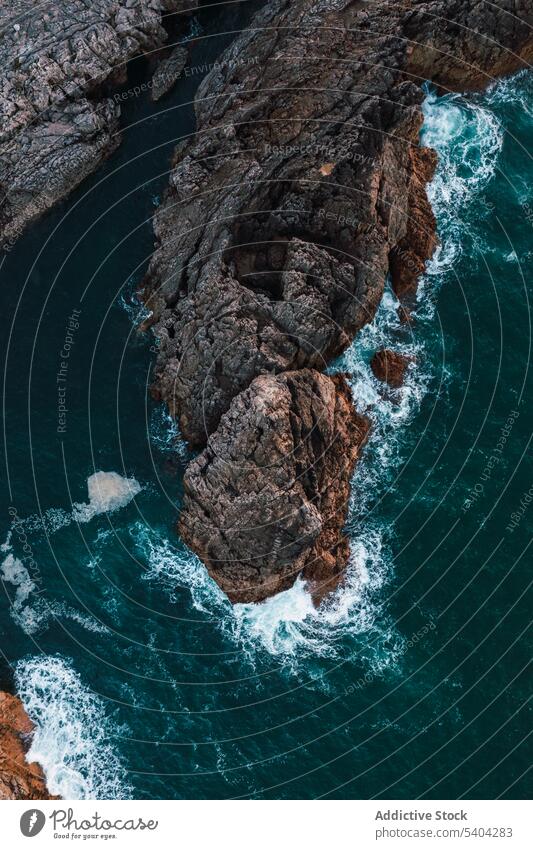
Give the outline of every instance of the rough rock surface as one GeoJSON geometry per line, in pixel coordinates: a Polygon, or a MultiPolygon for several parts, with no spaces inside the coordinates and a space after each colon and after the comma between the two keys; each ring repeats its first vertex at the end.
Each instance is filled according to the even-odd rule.
{"type": "Polygon", "coordinates": [[[0,79],[0,244],[11,246],[29,222],[64,197],[101,163],[118,145],[120,106],[109,95],[114,87],[126,81],[126,63],[135,56],[158,49],[168,37],[162,23],[164,14],[181,13],[196,6],[195,0],[56,0],[36,4],[28,0],[0,0],[2,73],[0,79]]]}
{"type": "Polygon", "coordinates": [[[201,557],[213,577],[233,602],[258,601],[290,587],[299,573],[307,579],[317,600],[337,584],[348,554],[348,541],[342,530],[346,517],[350,480],[357,457],[368,433],[369,421],[354,410],[349,389],[341,374],[331,378],[315,370],[304,369],[277,375],[258,376],[246,390],[235,398],[203,452],[190,463],[184,479],[185,497],[179,530],[183,538],[201,557]]]}
{"type": "Polygon", "coordinates": [[[0,800],[38,800],[58,798],[50,795],[46,787],[44,775],[40,766],[35,763],[28,763],[25,758],[31,738],[34,726],[25,712],[22,704],[17,697],[0,691],[0,800]]]}
{"type": "Polygon", "coordinates": [[[188,52],[187,48],[178,46],[171,52],[169,56],[162,60],[152,78],[151,96],[154,101],[158,100],[171,89],[179,78],[186,64],[188,56],[188,52]]]}
{"type": "MultiPolygon", "coordinates": [[[[256,420],[257,398],[301,369],[301,380],[316,384],[316,373],[349,344],[358,330],[375,315],[388,273],[408,315],[417,280],[436,244],[435,221],[424,189],[435,168],[436,155],[419,145],[425,79],[454,90],[481,87],[496,76],[525,66],[533,57],[533,0],[499,0],[498,4],[446,0],[270,0],[202,83],[196,100],[197,134],[177,148],[166,199],[155,215],[156,249],[144,284],[144,297],[153,312],[149,321],[160,344],[153,393],[167,403],[187,440],[194,446],[208,446],[188,472],[180,529],[231,598],[258,597],[285,586],[307,562],[307,546],[313,546],[318,560],[325,561],[328,542],[320,536],[317,516],[304,511],[290,533],[306,541],[303,549],[287,547],[291,564],[268,555],[283,517],[275,506],[253,536],[259,569],[250,566],[249,526],[255,514],[233,510],[244,494],[232,467],[216,458],[229,456],[247,470],[245,477],[264,479],[265,456],[258,462],[256,420]],[[253,62],[236,64],[237,57],[255,57],[253,62]]],[[[281,426],[276,405],[270,405],[261,427],[265,434],[281,426]]],[[[347,547],[333,547],[331,573],[338,573],[346,562],[347,547]]],[[[327,464],[319,486],[329,487],[327,464]]]]}
{"type": "Polygon", "coordinates": [[[424,190],[436,163],[435,154],[418,146],[424,79],[433,77],[441,85],[461,88],[478,85],[532,56],[531,0],[508,0],[488,10],[485,3],[419,2],[328,0],[273,0],[256,16],[253,27],[238,38],[200,87],[196,101],[197,137],[177,149],[167,197],[154,218],[157,247],[146,279],[145,296],[153,311],[152,323],[160,346],[156,382],[157,391],[174,412],[188,441],[201,446],[235,396],[260,372],[318,366],[345,348],[360,327],[374,316],[389,270],[399,296],[409,296],[436,242],[434,218],[424,190]],[[255,56],[254,63],[236,64],[237,57],[255,56]]]}
{"type": "Polygon", "coordinates": [[[375,353],[371,360],[370,364],[373,374],[380,380],[387,383],[394,388],[402,386],[408,366],[413,362],[413,358],[388,349],[381,349],[375,353]]]}

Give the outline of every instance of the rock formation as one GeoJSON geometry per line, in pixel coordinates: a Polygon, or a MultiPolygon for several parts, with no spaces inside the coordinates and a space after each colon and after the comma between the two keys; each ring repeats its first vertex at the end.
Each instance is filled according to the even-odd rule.
{"type": "MultiPolygon", "coordinates": [[[[419,276],[436,243],[434,217],[424,189],[435,168],[436,155],[419,145],[425,79],[454,90],[480,87],[496,76],[522,67],[533,57],[532,0],[500,0],[499,5],[459,0],[270,0],[201,84],[196,100],[197,134],[177,148],[166,198],[154,217],[156,248],[144,285],[144,297],[153,312],[150,321],[159,345],[153,392],[167,403],[191,446],[208,446],[188,470],[180,530],[231,598],[260,598],[285,586],[312,561],[330,565],[320,573],[333,579],[347,563],[347,546],[339,543],[346,507],[335,501],[336,526],[324,534],[322,510],[310,509],[332,489],[339,459],[321,464],[311,490],[291,482],[311,473],[317,456],[336,454],[331,429],[339,426],[343,452],[350,430],[359,447],[362,428],[347,426],[349,414],[337,412],[347,401],[344,382],[320,384],[319,396],[336,391],[326,429],[316,429],[310,454],[306,429],[299,447],[292,421],[309,419],[308,399],[317,394],[317,373],[349,345],[357,331],[375,315],[388,273],[408,316],[419,276]],[[280,461],[287,445],[294,445],[289,460],[280,461]]],[[[354,451],[342,459],[353,464],[354,451]]],[[[343,466],[342,482],[350,475],[343,466]]]]}
{"type": "Polygon", "coordinates": [[[14,243],[28,223],[65,196],[101,163],[119,145],[119,105],[110,95],[113,88],[127,81],[126,63],[136,55],[153,51],[165,42],[168,34],[162,24],[164,14],[182,14],[196,6],[196,0],[55,0],[36,4],[29,0],[0,0],[2,73],[0,91],[0,243],[8,247],[14,243]]]}
{"type": "Polygon", "coordinates": [[[375,353],[371,360],[370,365],[374,375],[380,380],[387,383],[394,388],[400,387],[404,383],[405,374],[410,363],[413,362],[413,358],[388,349],[381,349],[375,353]]]}
{"type": "Polygon", "coordinates": [[[304,369],[276,375],[259,375],[247,389],[234,399],[204,451],[190,463],[184,479],[185,497],[179,530],[183,538],[201,557],[212,576],[233,602],[258,601],[290,586],[300,572],[308,581],[318,598],[337,583],[348,554],[348,542],[342,532],[353,467],[368,430],[368,421],[354,410],[349,389],[342,375],[331,378],[314,370],[304,369]]]}
{"type": "Polygon", "coordinates": [[[188,50],[184,47],[178,46],[169,55],[161,61],[152,78],[151,96],[154,101],[158,100],[171,89],[179,78],[186,64],[188,54],[188,50]]]}
{"type": "Polygon", "coordinates": [[[27,763],[26,757],[34,727],[18,697],[4,692],[0,692],[0,800],[42,800],[58,798],[50,795],[47,790],[44,775],[40,766],[36,763],[27,763]]]}

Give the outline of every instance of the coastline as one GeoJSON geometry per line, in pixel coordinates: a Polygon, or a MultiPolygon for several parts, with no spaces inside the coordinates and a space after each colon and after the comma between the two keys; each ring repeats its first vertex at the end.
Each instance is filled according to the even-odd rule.
{"type": "Polygon", "coordinates": [[[389,274],[401,305],[398,321],[409,321],[419,278],[436,247],[436,221],[425,190],[436,169],[436,152],[420,146],[423,88],[429,78],[444,90],[478,89],[499,74],[521,69],[533,53],[533,43],[525,21],[509,21],[505,7],[496,15],[501,44],[484,36],[485,19],[480,11],[475,27],[446,19],[442,2],[400,7],[393,3],[366,4],[363,12],[343,3],[313,2],[313,23],[308,23],[309,4],[278,1],[259,11],[251,28],[240,36],[221,57],[220,66],[203,81],[196,99],[197,133],[177,148],[166,197],[153,218],[157,244],[141,294],[152,315],[142,325],[154,332],[159,349],[153,388],[154,398],[165,401],[190,446],[203,452],[186,470],[179,532],[229,596],[246,602],[263,600],[265,579],[274,595],[312,566],[321,576],[322,590],[337,584],[350,556],[345,540],[346,500],[339,499],[332,509],[327,494],[337,483],[341,492],[354,474],[355,458],[340,480],[332,465],[318,481],[301,481],[298,470],[280,485],[285,497],[273,497],[271,465],[291,464],[300,444],[314,442],[314,457],[327,456],[332,438],[316,423],[302,428],[305,412],[296,404],[285,415],[294,433],[280,454],[263,441],[258,452],[254,431],[279,431],[278,411],[254,413],[259,378],[274,395],[280,375],[313,369],[323,372],[375,315],[389,274]],[[240,469],[256,481],[253,488],[234,488],[240,469]],[[260,59],[236,69],[230,67],[236,55],[260,59]],[[307,513],[309,501],[319,514],[311,530],[307,513]],[[225,457],[223,475],[216,470],[220,456],[225,457]],[[277,84],[280,66],[284,66],[283,85],[277,84]],[[324,526],[334,530],[322,537],[324,526]]]}
{"type": "Polygon", "coordinates": [[[64,8],[58,3],[46,4],[48,13],[35,16],[35,5],[25,0],[12,10],[2,9],[2,44],[5,54],[4,84],[0,97],[1,130],[0,135],[0,182],[2,189],[0,208],[0,247],[9,252],[31,222],[66,198],[83,180],[97,169],[120,145],[120,98],[111,95],[128,80],[128,63],[143,54],[156,62],[162,49],[169,38],[168,23],[187,16],[196,8],[196,0],[164,0],[160,2],[114,3],[109,0],[98,0],[89,5],[76,0],[64,8]]]}
{"type": "MultiPolygon", "coordinates": [[[[347,218],[346,216],[338,215],[336,221],[343,226],[348,222],[351,226],[355,219],[353,218],[347,218]]],[[[272,381],[267,375],[267,379],[271,385],[278,384],[279,382],[279,377],[275,375],[276,380],[272,381]]],[[[280,553],[279,552],[280,545],[276,543],[275,549],[276,553],[280,553]]],[[[218,429],[214,432],[215,437],[217,435],[218,429]]],[[[322,220],[327,216],[321,215],[322,220]]],[[[235,397],[239,398],[242,393],[235,397]]],[[[326,164],[329,169],[329,163],[326,163],[326,164]]],[[[333,219],[329,218],[328,220],[330,221],[333,219]]],[[[287,372],[283,372],[283,374],[287,374],[287,372]]],[[[334,212],[329,214],[334,215],[334,212]]],[[[320,375],[320,372],[315,372],[320,375]]],[[[331,176],[331,174],[326,176],[331,176]]],[[[320,151],[323,152],[323,149],[320,151]]],[[[327,444],[329,445],[329,441],[327,444]]]]}
{"type": "Polygon", "coordinates": [[[60,798],[49,794],[44,773],[40,765],[35,762],[28,762],[26,757],[30,747],[35,728],[18,697],[8,692],[0,692],[0,800],[14,799],[21,800],[46,800],[60,798]]]}

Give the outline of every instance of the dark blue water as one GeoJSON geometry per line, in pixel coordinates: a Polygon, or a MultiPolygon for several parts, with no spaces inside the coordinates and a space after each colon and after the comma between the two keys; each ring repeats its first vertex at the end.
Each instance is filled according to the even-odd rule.
{"type": "MultiPolygon", "coordinates": [[[[212,798],[250,796],[281,798],[524,797],[528,794],[531,658],[530,610],[531,466],[528,459],[531,431],[524,405],[530,385],[530,308],[533,220],[532,164],[533,106],[531,77],[522,74],[482,95],[437,97],[428,93],[424,142],[437,147],[442,158],[431,192],[443,242],[425,277],[413,325],[398,327],[393,294],[388,292],[373,325],[365,330],[336,367],[348,369],[358,404],[372,404],[375,431],[355,480],[349,523],[353,554],[346,586],[323,611],[316,613],[301,583],[263,605],[231,606],[175,534],[186,450],[164,410],[148,396],[153,358],[150,339],[134,330],[142,312],[134,296],[153,246],[150,218],[166,185],[173,146],[194,130],[192,99],[199,78],[186,78],[157,106],[140,96],[124,103],[124,143],[108,163],[64,204],[28,231],[2,260],[4,455],[1,645],[19,692],[37,726],[30,756],[44,764],[51,790],[70,798],[212,798]],[[404,387],[395,397],[384,398],[367,365],[372,352],[384,343],[417,357],[404,387]],[[113,491],[87,493],[88,479],[97,472],[116,473],[103,479],[113,491]]],[[[220,39],[201,37],[190,64],[213,61],[222,48],[220,39]]],[[[203,33],[233,28],[223,16],[203,33]]]]}

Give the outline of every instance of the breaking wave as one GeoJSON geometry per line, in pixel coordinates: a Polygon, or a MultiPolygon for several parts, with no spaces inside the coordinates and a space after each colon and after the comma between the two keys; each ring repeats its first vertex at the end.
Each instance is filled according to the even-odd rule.
{"type": "Polygon", "coordinates": [[[298,672],[300,660],[319,656],[333,658],[346,657],[346,638],[367,634],[364,646],[357,644],[357,655],[371,666],[374,671],[390,663],[394,653],[400,650],[400,638],[384,614],[381,591],[387,580],[389,571],[380,535],[376,530],[366,530],[365,536],[352,543],[352,551],[345,582],[319,610],[314,606],[302,580],[298,579],[292,588],[260,603],[232,605],[210,576],[201,561],[182,544],[174,545],[139,522],[129,529],[139,557],[147,564],[142,579],[159,586],[174,601],[178,589],[189,591],[192,608],[210,619],[220,631],[254,666],[260,652],[281,657],[290,671],[298,672]]]}
{"type": "Polygon", "coordinates": [[[358,658],[376,674],[394,661],[401,650],[401,638],[384,612],[381,592],[388,578],[387,558],[383,557],[382,542],[377,531],[367,531],[364,537],[352,542],[350,559],[344,583],[318,610],[314,605],[302,579],[298,578],[292,588],[258,604],[234,604],[231,618],[224,622],[226,630],[243,648],[252,661],[260,650],[264,650],[283,659],[290,669],[296,671],[299,665],[292,663],[310,656],[347,659],[355,648],[358,658]],[[366,638],[360,641],[361,634],[366,638]]]}
{"type": "Polygon", "coordinates": [[[508,77],[496,81],[489,86],[484,95],[484,102],[491,107],[498,107],[507,105],[512,106],[519,105],[527,117],[533,118],[533,78],[529,69],[525,69],[517,73],[508,77]]]}
{"type": "Polygon", "coordinates": [[[439,97],[433,90],[429,90],[423,105],[424,121],[421,133],[421,142],[437,151],[439,159],[434,178],[426,190],[438,223],[438,230],[441,242],[427,268],[427,274],[431,276],[442,274],[451,268],[462,255],[465,237],[468,231],[468,219],[465,211],[474,198],[478,198],[495,174],[499,156],[503,145],[504,131],[496,116],[484,105],[455,93],[439,97]]]}
{"type": "Polygon", "coordinates": [[[83,684],[79,675],[66,660],[59,656],[37,656],[19,662],[14,672],[17,692],[36,728],[27,757],[29,762],[35,761],[43,767],[49,792],[68,800],[97,799],[131,799],[132,791],[126,772],[112,742],[122,731],[107,715],[103,700],[83,684]]]}

